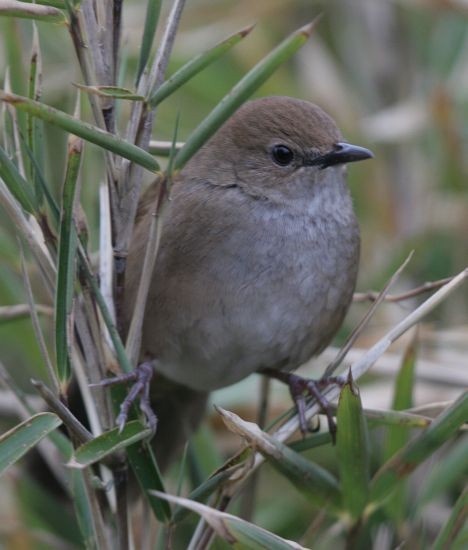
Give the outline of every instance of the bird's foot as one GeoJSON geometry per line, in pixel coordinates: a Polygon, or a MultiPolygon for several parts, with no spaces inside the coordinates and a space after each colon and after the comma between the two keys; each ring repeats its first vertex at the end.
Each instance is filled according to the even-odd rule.
{"type": "Polygon", "coordinates": [[[145,361],[137,366],[132,372],[120,375],[115,377],[104,379],[100,382],[96,384],[91,384],[91,386],[106,387],[124,383],[133,382],[129,392],[120,406],[120,411],[116,419],[116,423],[119,429],[119,433],[122,431],[127,421],[130,408],[133,402],[140,396],[139,406],[145,416],[148,425],[154,433],[157,426],[157,417],[152,409],[150,401],[150,386],[154,370],[152,361],[145,361]]]}
{"type": "Polygon", "coordinates": [[[329,402],[322,394],[322,390],[332,385],[344,386],[345,381],[340,377],[331,377],[314,380],[304,378],[293,373],[281,371],[271,368],[266,368],[261,371],[262,374],[281,381],[288,385],[291,396],[297,408],[300,429],[304,437],[310,430],[306,417],[306,411],[307,407],[306,398],[311,397],[315,398],[320,405],[327,418],[329,431],[334,445],[336,440],[336,425],[333,416],[332,408],[329,402]]]}

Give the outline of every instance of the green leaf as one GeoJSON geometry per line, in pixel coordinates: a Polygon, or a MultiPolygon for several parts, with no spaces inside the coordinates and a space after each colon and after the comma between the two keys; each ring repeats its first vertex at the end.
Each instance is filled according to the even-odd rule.
{"type": "Polygon", "coordinates": [[[149,58],[156,30],[158,24],[161,6],[161,0],[148,0],[145,18],[145,24],[142,39],[139,58],[136,81],[137,85],[146,66],[149,58]]]}
{"type": "Polygon", "coordinates": [[[456,401],[434,420],[432,424],[418,436],[412,440],[378,470],[371,483],[371,501],[378,505],[397,488],[400,482],[413,472],[421,463],[427,459],[459,430],[468,417],[468,391],[465,391],[456,401]]]}
{"type": "Polygon", "coordinates": [[[177,155],[175,161],[175,169],[180,170],[188,161],[237,109],[249,97],[262,85],[276,69],[281,64],[291,57],[309,38],[317,20],[317,17],[313,22],[299,29],[285,40],[264,58],[240,80],[236,86],[221,101],[193,132],[177,155]]]}
{"type": "MultiPolygon", "coordinates": [[[[437,537],[432,548],[434,550],[444,550],[455,549],[458,536],[464,527],[466,534],[466,530],[468,515],[468,488],[465,488],[455,504],[447,521],[437,537]]],[[[466,546],[461,545],[460,548],[466,548],[466,546]]]]}
{"type": "Polygon", "coordinates": [[[444,493],[446,493],[456,487],[457,482],[462,479],[468,472],[468,438],[466,435],[458,440],[448,451],[444,458],[436,463],[434,467],[425,480],[420,492],[417,505],[418,511],[444,493]]]}
{"type": "Polygon", "coordinates": [[[337,437],[337,452],[341,486],[344,507],[354,521],[360,518],[369,498],[369,449],[367,423],[363,413],[359,391],[350,378],[341,391],[337,411],[337,422],[338,426],[337,437]]]}
{"type": "Polygon", "coordinates": [[[69,467],[78,468],[84,468],[101,460],[113,453],[117,451],[125,448],[151,435],[151,430],[147,428],[138,420],[134,420],[127,423],[120,434],[118,427],[110,430],[82,445],[77,449],[68,464],[69,467]]]}
{"type": "Polygon", "coordinates": [[[173,74],[169,79],[164,82],[148,100],[149,105],[153,108],[155,107],[189,80],[209,65],[218,59],[246,36],[249,34],[253,27],[252,25],[234,34],[207,51],[197,56],[189,61],[173,74]]]}
{"type": "Polygon", "coordinates": [[[122,87],[112,86],[87,86],[75,83],[74,85],[84,92],[91,94],[97,95],[103,97],[110,97],[118,99],[122,99],[138,101],[142,101],[145,99],[144,96],[136,94],[136,93],[128,89],[122,87]]]}
{"type": "Polygon", "coordinates": [[[51,107],[25,97],[0,91],[0,100],[13,105],[16,109],[29,113],[66,131],[82,138],[103,148],[119,155],[140,165],[153,172],[159,170],[159,165],[152,155],[140,148],[112,134],[51,107]]]}
{"type": "Polygon", "coordinates": [[[64,23],[66,20],[64,14],[58,9],[52,6],[32,4],[30,3],[13,0],[9,0],[7,4],[3,6],[0,2],[0,16],[18,17],[19,18],[30,19],[58,23],[56,22],[64,23]]]}
{"type": "MultiPolygon", "coordinates": [[[[413,404],[413,398],[414,376],[417,352],[417,332],[414,338],[410,342],[405,351],[400,369],[395,382],[393,403],[392,408],[397,411],[411,408],[413,404]]],[[[384,456],[384,460],[388,460],[401,448],[407,443],[409,436],[409,428],[400,425],[392,425],[387,431],[386,443],[384,456]]],[[[406,504],[407,500],[406,495],[407,489],[404,483],[400,483],[398,488],[385,504],[385,508],[388,514],[398,522],[404,521],[407,509],[406,504]]]]}
{"type": "Polygon", "coordinates": [[[0,438],[0,475],[8,468],[15,463],[31,449],[42,439],[63,423],[54,413],[40,413],[19,424],[4,434],[0,438]]]}
{"type": "Polygon", "coordinates": [[[73,497],[73,503],[77,520],[83,539],[84,546],[87,550],[96,548],[97,537],[92,510],[89,501],[86,489],[83,472],[75,469],[71,473],[71,490],[73,497]]]}
{"type": "Polygon", "coordinates": [[[20,204],[25,211],[32,213],[36,211],[38,204],[37,206],[36,198],[29,183],[22,177],[17,168],[8,156],[5,150],[0,145],[0,176],[4,181],[10,191],[20,204]]]}
{"type": "Polygon", "coordinates": [[[77,236],[73,218],[73,214],[79,199],[79,187],[77,183],[82,153],[82,141],[73,137],[70,141],[66,175],[62,193],[62,204],[58,250],[58,263],[55,308],[55,332],[57,375],[60,381],[64,382],[68,379],[70,371],[69,360],[69,349],[68,336],[72,306],[73,293],[75,277],[75,262],[77,246],[77,236]]]}
{"type": "Polygon", "coordinates": [[[327,504],[338,508],[341,498],[338,482],[331,473],[314,463],[309,461],[299,454],[261,430],[256,424],[244,421],[233,413],[216,407],[226,425],[230,430],[246,439],[253,448],[260,453],[287,479],[315,505],[320,506],[327,504]]]}
{"type": "Polygon", "coordinates": [[[167,502],[154,495],[154,490],[164,493],[165,491],[161,474],[159,469],[152,449],[147,442],[142,442],[128,447],[127,452],[128,458],[134,473],[143,492],[148,499],[149,504],[157,518],[162,522],[169,520],[171,516],[171,511],[167,502]]]}

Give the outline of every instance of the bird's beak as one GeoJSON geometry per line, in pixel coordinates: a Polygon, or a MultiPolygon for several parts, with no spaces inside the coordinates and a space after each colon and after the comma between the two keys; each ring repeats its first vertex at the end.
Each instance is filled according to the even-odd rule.
{"type": "Polygon", "coordinates": [[[334,146],[333,150],[311,160],[308,164],[319,165],[322,169],[330,166],[364,160],[369,158],[373,158],[373,154],[369,149],[343,142],[339,142],[334,146]]]}

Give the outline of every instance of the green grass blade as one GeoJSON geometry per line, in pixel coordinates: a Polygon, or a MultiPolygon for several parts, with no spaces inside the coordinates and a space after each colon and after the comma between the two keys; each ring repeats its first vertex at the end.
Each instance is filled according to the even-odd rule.
{"type": "MultiPolygon", "coordinates": [[[[28,98],[38,101],[41,94],[42,66],[41,53],[39,43],[39,37],[36,23],[33,21],[33,41],[30,60],[29,80],[28,91],[28,98]]],[[[32,115],[28,114],[26,118],[26,125],[27,135],[25,147],[29,149],[32,157],[36,159],[36,163],[39,159],[38,156],[39,128],[40,121],[34,118],[32,115]]],[[[29,173],[30,177],[34,184],[34,189],[36,196],[38,205],[42,207],[43,199],[43,190],[38,179],[37,173],[30,160],[29,173]]]]}
{"type": "Polygon", "coordinates": [[[4,6],[0,5],[0,16],[16,17],[18,18],[29,19],[57,23],[64,23],[66,20],[63,12],[56,8],[51,6],[34,4],[12,0],[11,0],[4,6]]]}
{"type": "Polygon", "coordinates": [[[54,413],[40,413],[19,424],[4,434],[0,438],[0,475],[7,469],[14,464],[21,458],[42,439],[63,423],[54,413]]]}
{"type": "Polygon", "coordinates": [[[313,22],[301,28],[292,34],[264,58],[240,80],[236,86],[221,101],[193,132],[177,155],[175,161],[175,169],[180,170],[188,161],[221,126],[240,106],[243,102],[255,92],[258,88],[276,69],[280,65],[293,55],[309,38],[317,20],[317,17],[313,22]]]}
{"type": "Polygon", "coordinates": [[[65,2],[62,0],[35,0],[37,1],[31,0],[22,0],[25,2],[29,3],[33,3],[41,5],[50,6],[60,9],[65,9],[65,2]]]}
{"type": "Polygon", "coordinates": [[[110,97],[116,99],[122,99],[136,101],[142,101],[145,99],[144,96],[136,94],[135,92],[126,88],[115,86],[87,86],[75,83],[73,84],[82,91],[86,93],[97,95],[101,97],[110,97]]]}
{"type": "Polygon", "coordinates": [[[117,451],[125,448],[147,437],[151,434],[151,430],[147,428],[139,421],[135,420],[127,423],[120,434],[118,427],[104,433],[79,447],[75,452],[68,464],[69,467],[78,468],[84,468],[104,459],[104,458],[117,451]]]}
{"type": "Polygon", "coordinates": [[[135,474],[141,489],[147,498],[150,506],[154,513],[157,519],[163,522],[168,521],[171,517],[171,511],[167,502],[158,497],[153,494],[155,490],[165,494],[165,489],[162,481],[162,477],[151,447],[147,442],[144,441],[127,447],[127,455],[134,474],[135,474]]]}
{"type": "Polygon", "coordinates": [[[141,43],[136,80],[136,84],[137,86],[148,61],[150,54],[159,19],[161,7],[161,0],[148,0],[145,18],[145,24],[141,43]]]}
{"type": "Polygon", "coordinates": [[[17,109],[31,114],[64,130],[119,155],[140,165],[153,172],[159,170],[159,165],[152,155],[140,148],[114,135],[82,121],[61,111],[29,99],[25,97],[0,91],[0,100],[8,103],[12,105],[17,109]]]}
{"type": "Polygon", "coordinates": [[[71,475],[71,490],[73,497],[73,503],[76,517],[81,534],[83,538],[83,544],[86,549],[91,549],[96,548],[96,542],[97,538],[93,516],[86,489],[83,472],[76,470],[72,470],[71,475]]]}
{"type": "Polygon", "coordinates": [[[0,145],[0,176],[4,181],[9,190],[24,210],[30,213],[33,213],[37,211],[38,207],[32,188],[26,180],[22,177],[17,168],[8,156],[5,150],[0,145]]]}
{"type": "Polygon", "coordinates": [[[57,375],[60,381],[64,382],[68,379],[70,372],[68,335],[75,279],[75,265],[77,246],[77,236],[73,216],[79,197],[79,188],[77,184],[82,153],[82,141],[74,137],[70,139],[68,161],[65,181],[63,186],[59,241],[58,248],[56,297],[55,304],[56,309],[55,318],[55,332],[57,375]]]}
{"type": "Polygon", "coordinates": [[[287,479],[301,492],[306,496],[309,501],[317,506],[323,506],[328,504],[334,507],[339,507],[341,496],[338,483],[334,476],[322,467],[308,460],[298,453],[260,429],[256,424],[244,421],[234,413],[215,407],[221,416],[228,429],[244,438],[255,450],[259,452],[287,479]]]}
{"type": "Polygon", "coordinates": [[[343,388],[340,395],[337,412],[337,421],[338,429],[336,442],[342,494],[344,507],[354,522],[360,518],[369,498],[369,449],[367,423],[363,413],[361,401],[358,389],[350,378],[343,388]]]}
{"type": "Polygon", "coordinates": [[[417,506],[418,512],[427,504],[432,502],[444,493],[447,493],[455,488],[458,481],[462,479],[468,472],[468,438],[466,435],[457,441],[444,457],[444,459],[438,462],[425,480],[418,499],[417,506]]]}
{"type": "MultiPolygon", "coordinates": [[[[417,349],[417,337],[413,338],[405,351],[400,369],[395,382],[394,395],[392,408],[397,411],[411,408],[413,403],[413,398],[414,378],[417,349]]],[[[407,510],[407,488],[403,481],[385,504],[385,508],[390,517],[394,518],[395,521],[400,522],[404,520],[407,510]]],[[[389,459],[401,448],[407,443],[409,436],[409,428],[402,426],[395,425],[389,427],[387,431],[386,443],[384,457],[385,462],[389,459]]]]}
{"type": "MultiPolygon", "coordinates": [[[[468,508],[468,488],[465,488],[455,504],[449,517],[448,520],[440,532],[432,547],[432,550],[448,550],[457,548],[456,543],[458,536],[463,529],[467,532],[468,508]]],[[[462,544],[460,544],[459,548],[467,548],[462,544]]],[[[467,541],[467,537],[465,533],[465,544],[467,541]]]]}
{"type": "Polygon", "coordinates": [[[431,426],[411,441],[378,470],[371,483],[371,500],[378,505],[396,489],[400,481],[405,479],[410,474],[423,462],[427,459],[459,430],[468,417],[468,391],[465,391],[456,401],[434,420],[431,426]]]}
{"type": "Polygon", "coordinates": [[[155,107],[190,79],[200,72],[209,65],[218,59],[249,34],[254,26],[250,26],[237,32],[205,52],[202,53],[189,61],[173,74],[169,79],[164,82],[148,100],[149,105],[153,108],[155,107]]]}

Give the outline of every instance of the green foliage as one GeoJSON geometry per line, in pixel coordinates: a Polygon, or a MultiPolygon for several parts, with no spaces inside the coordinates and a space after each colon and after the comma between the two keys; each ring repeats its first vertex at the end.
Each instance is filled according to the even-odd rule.
{"type": "MultiPolygon", "coordinates": [[[[430,390],[423,403],[447,400],[434,411],[412,409],[419,401],[418,369],[441,394],[441,378],[425,370],[427,348],[442,347],[446,355],[433,358],[442,374],[451,356],[466,357],[466,328],[438,334],[424,326],[407,347],[397,371],[384,380],[385,400],[377,411],[366,406],[373,382],[383,380],[381,372],[360,379],[374,361],[387,358],[396,314],[410,320],[398,336],[429,314],[465,280],[466,272],[418,309],[408,301],[409,316],[387,303],[380,306],[376,335],[360,334],[373,357],[363,368],[359,349],[351,349],[353,380],[324,392],[329,401],[338,400],[336,447],[327,431],[298,438],[295,412],[275,418],[268,432],[221,409],[227,427],[204,425],[188,445],[182,465],[176,461],[162,476],[149,440],[150,430],[142,424],[134,407],[122,434],[111,425],[126,388],[112,388],[110,393],[88,386],[105,376],[107,368],[131,372],[137,340],[122,342],[117,327],[112,281],[118,286],[141,186],[156,173],[167,183],[245,100],[256,94],[291,94],[317,101],[338,119],[347,139],[370,143],[377,156],[373,165],[350,170],[350,183],[364,234],[361,286],[384,281],[414,244],[415,256],[401,281],[401,291],[466,268],[467,240],[460,237],[467,220],[466,159],[462,148],[468,95],[460,67],[466,67],[468,33],[463,8],[447,2],[434,15],[427,6],[404,2],[384,8],[344,1],[315,3],[313,11],[306,3],[241,2],[249,21],[222,1],[188,4],[185,26],[179,26],[181,2],[127,2],[122,23],[117,2],[89,2],[46,0],[37,2],[17,2],[0,10],[0,198],[2,213],[0,239],[0,361],[0,381],[12,402],[20,403],[0,416],[0,449],[1,495],[8,495],[8,517],[15,517],[25,548],[49,548],[51,540],[68,547],[105,548],[126,545],[129,503],[122,480],[128,464],[150,511],[135,520],[133,547],[172,542],[174,548],[206,547],[211,533],[195,519],[200,515],[217,531],[216,547],[263,548],[373,547],[384,530],[395,547],[408,540],[416,547],[459,548],[466,546],[466,486],[468,394],[459,395],[464,373],[446,374],[451,393],[436,399],[430,390]],[[78,441],[72,429],[78,420],[43,410],[28,379],[42,375],[50,362],[55,402],[65,401],[71,373],[78,382],[90,424],[90,441],[78,441]],[[47,492],[23,470],[38,452],[52,472],[47,492]],[[17,236],[25,246],[28,262],[21,275],[17,236]],[[152,141],[144,129],[151,128],[157,138],[179,136],[179,143],[152,141]],[[446,514],[436,520],[426,511],[435,502],[446,514]],[[316,4],[327,8],[320,22],[302,26],[317,15],[316,4]],[[30,308],[36,308],[33,332],[23,317],[30,308]],[[69,115],[77,91],[72,82],[78,82],[80,109],[69,115]],[[242,487],[248,496],[241,503],[233,502],[242,487]],[[247,443],[240,448],[230,429],[247,443]],[[260,480],[252,481],[252,470],[261,470],[260,480]],[[38,334],[43,334],[46,346],[37,345],[38,334]],[[243,29],[230,35],[223,28],[243,29]],[[145,533],[137,531],[143,517],[145,533]]],[[[466,323],[466,285],[440,309],[438,321],[444,328],[466,323]]],[[[253,396],[240,384],[230,399],[220,392],[213,397],[244,415],[252,415],[253,396]]],[[[339,338],[344,339],[361,314],[356,304],[339,338]]],[[[1,535],[12,548],[19,533],[5,529],[1,535]]],[[[309,414],[320,411],[314,402],[309,414]]]]}

